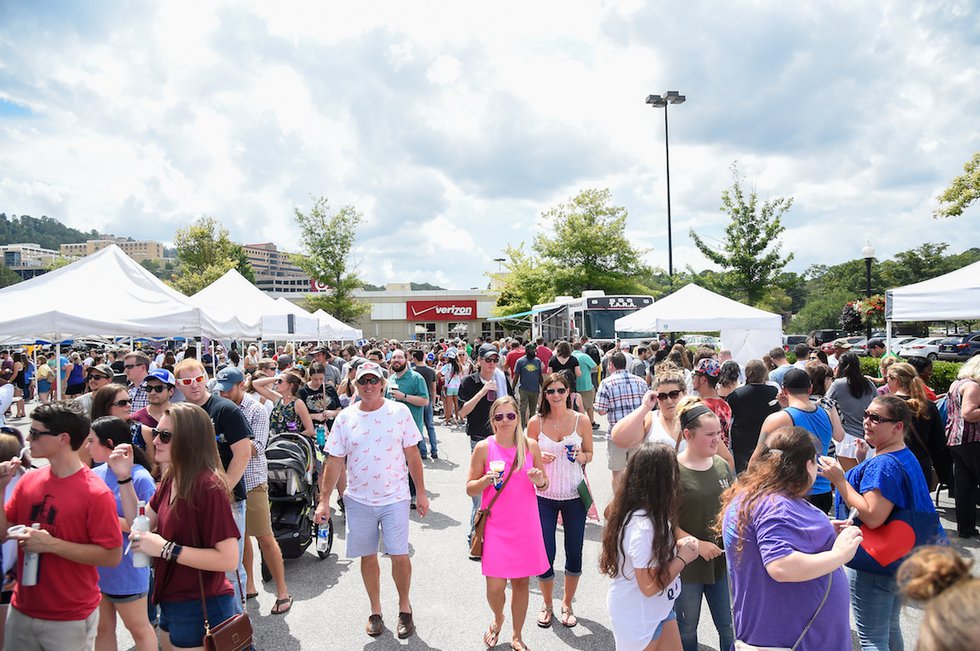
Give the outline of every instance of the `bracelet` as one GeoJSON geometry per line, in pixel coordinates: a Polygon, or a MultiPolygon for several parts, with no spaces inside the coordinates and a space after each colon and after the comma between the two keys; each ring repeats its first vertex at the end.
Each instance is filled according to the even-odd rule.
{"type": "Polygon", "coordinates": [[[164,545],[161,551],[161,557],[165,560],[169,561],[171,557],[171,551],[173,547],[174,543],[172,542],[168,542],[164,544],[164,545]]]}
{"type": "Polygon", "coordinates": [[[123,485],[132,482],[133,480],[132,476],[126,478],[121,480],[117,478],[117,485],[123,485]]]}
{"type": "Polygon", "coordinates": [[[676,555],[675,558],[681,560],[684,565],[684,568],[682,568],[682,570],[687,567],[688,566],[688,562],[683,559],[680,555],[676,555]]]}
{"type": "Polygon", "coordinates": [[[179,555],[182,550],[182,546],[175,543],[172,543],[173,546],[171,552],[169,561],[170,560],[176,563],[179,555]]]}

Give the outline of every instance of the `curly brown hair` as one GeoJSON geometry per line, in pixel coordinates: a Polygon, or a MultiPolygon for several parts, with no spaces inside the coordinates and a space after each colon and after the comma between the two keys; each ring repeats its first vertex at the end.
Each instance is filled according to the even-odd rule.
{"type": "Polygon", "coordinates": [[[662,585],[666,584],[669,573],[668,565],[674,554],[675,543],[672,531],[672,523],[677,523],[678,503],[679,468],[675,451],[669,446],[656,443],[644,443],[628,462],[612,502],[607,510],[607,523],[603,533],[602,546],[599,564],[601,573],[613,578],[619,575],[621,559],[625,556],[624,539],[626,526],[635,513],[642,510],[653,525],[654,538],[651,568],[655,567],[655,580],[662,585]]]}
{"type": "Polygon", "coordinates": [[[776,494],[792,497],[804,495],[810,488],[812,483],[807,467],[807,461],[813,462],[818,449],[810,432],[798,426],[786,426],[778,429],[768,437],[758,458],[752,461],[736,482],[721,495],[721,506],[715,527],[718,534],[722,535],[723,517],[731,504],[737,503],[735,522],[736,535],[733,550],[736,556],[741,554],[744,540],[756,506],[760,501],[776,494]]]}

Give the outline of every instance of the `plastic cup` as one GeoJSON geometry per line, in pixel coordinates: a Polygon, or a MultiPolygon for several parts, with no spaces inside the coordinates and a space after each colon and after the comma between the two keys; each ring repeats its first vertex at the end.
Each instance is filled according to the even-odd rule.
{"type": "Polygon", "coordinates": [[[566,452],[566,456],[569,461],[574,462],[576,457],[575,445],[565,445],[566,452]]]}
{"type": "Polygon", "coordinates": [[[491,460],[489,464],[490,470],[497,475],[497,482],[495,482],[495,488],[499,490],[502,484],[502,480],[505,467],[505,462],[502,460],[491,460]]]}

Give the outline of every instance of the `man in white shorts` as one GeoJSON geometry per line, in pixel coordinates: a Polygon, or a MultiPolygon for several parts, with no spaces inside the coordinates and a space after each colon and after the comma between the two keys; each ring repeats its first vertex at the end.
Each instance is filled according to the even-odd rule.
{"type": "Polygon", "coordinates": [[[381,635],[384,629],[380,599],[379,532],[383,535],[386,552],[392,559],[392,574],[399,597],[397,635],[401,640],[410,637],[415,631],[409,592],[411,577],[408,538],[410,503],[408,477],[410,473],[417,490],[416,507],[420,517],[424,517],[430,507],[424,486],[422,462],[418,446],[422,436],[405,404],[385,399],[384,371],[377,363],[365,362],[358,367],[355,379],[360,401],[343,410],[336,418],[325,449],[328,455],[320,487],[320,498],[315,517],[318,524],[326,520],[329,510],[329,500],[346,460],[347,486],[343,497],[346,509],[346,545],[348,558],[360,558],[361,575],[370,601],[371,613],[365,630],[372,638],[381,635]]]}

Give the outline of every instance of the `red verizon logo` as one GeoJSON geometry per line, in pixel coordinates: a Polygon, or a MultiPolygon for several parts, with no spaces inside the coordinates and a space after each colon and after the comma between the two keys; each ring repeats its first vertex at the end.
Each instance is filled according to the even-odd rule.
{"type": "Polygon", "coordinates": [[[421,318],[427,320],[471,320],[475,318],[476,312],[476,301],[406,301],[407,317],[411,319],[421,318]]]}

